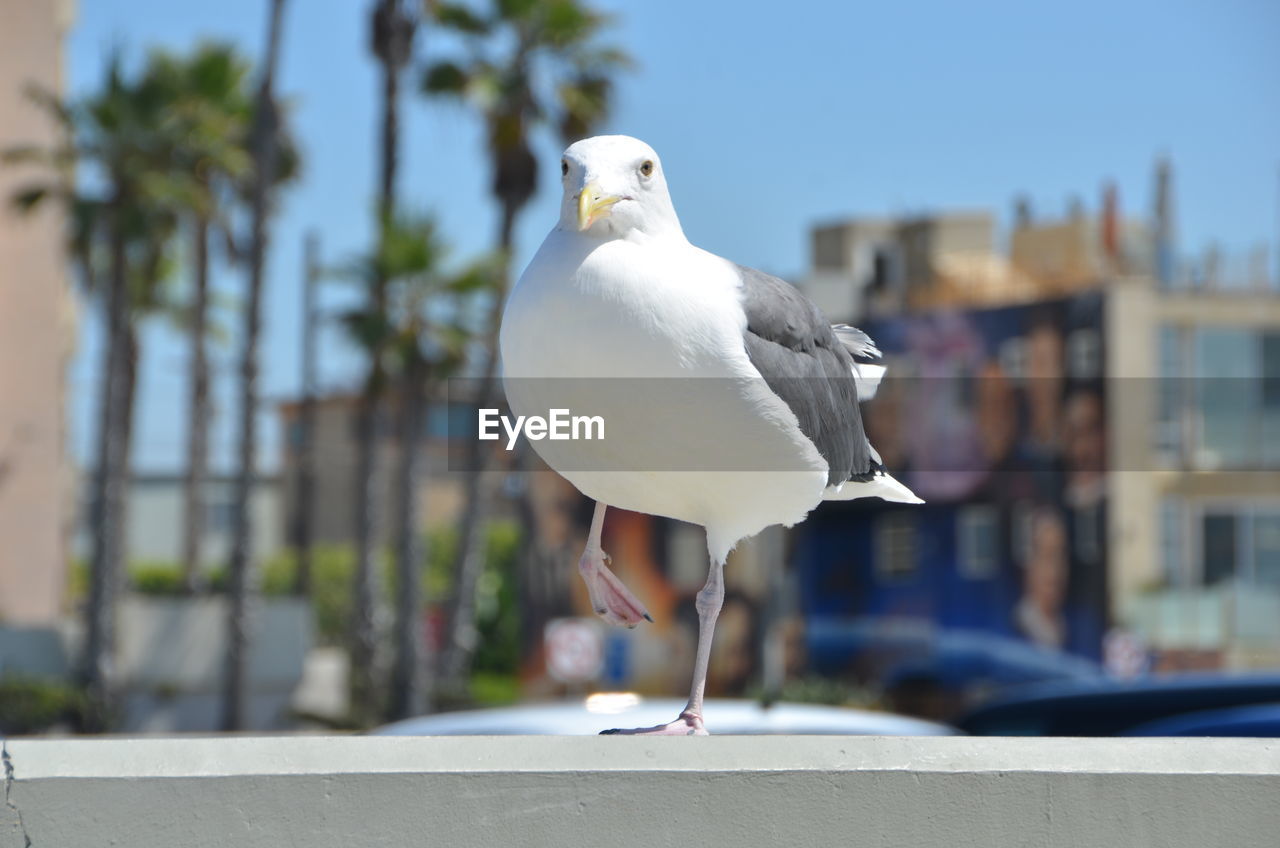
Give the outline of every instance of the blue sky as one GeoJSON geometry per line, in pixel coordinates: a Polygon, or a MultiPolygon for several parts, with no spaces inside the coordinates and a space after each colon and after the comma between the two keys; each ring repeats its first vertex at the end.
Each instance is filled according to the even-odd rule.
{"type": "MultiPolygon", "coordinates": [[[[612,40],[635,56],[639,68],[620,82],[616,112],[604,130],[642,137],[660,152],[686,232],[695,243],[736,261],[791,276],[805,271],[808,227],[818,220],[953,208],[994,209],[1005,222],[1015,192],[1028,193],[1038,214],[1059,215],[1073,193],[1095,209],[1103,180],[1115,179],[1127,214],[1149,210],[1153,159],[1164,152],[1174,161],[1180,241],[1187,252],[1216,239],[1234,250],[1277,238],[1280,197],[1280,5],[1271,0],[1035,3],[981,0],[959,3],[773,3],[609,0],[598,5],[618,14],[612,40]]],[[[279,440],[272,404],[298,391],[301,242],[307,228],[318,230],[329,262],[348,256],[368,243],[375,174],[377,79],[367,50],[364,0],[289,0],[280,89],[292,98],[307,162],[305,178],[288,196],[275,233],[265,314],[264,387],[268,403],[261,422],[267,467],[275,464],[279,440]]],[[[479,126],[463,108],[426,103],[412,94],[405,101],[403,196],[411,207],[436,210],[461,259],[486,247],[496,231],[479,126]]],[[[180,49],[206,38],[232,40],[256,58],[263,38],[266,0],[175,3],[170,0],[81,1],[68,45],[68,80],[73,93],[92,89],[113,45],[136,54],[155,44],[180,49]]],[[[143,470],[176,470],[183,465],[186,350],[172,329],[147,330],[135,458],[143,470]]],[[[70,383],[73,451],[89,460],[99,351],[98,315],[86,310],[70,383]]],[[[544,187],[520,223],[518,262],[523,265],[556,217],[558,142],[540,138],[544,187]]],[[[234,344],[219,349],[214,464],[229,468],[232,448],[234,344]]],[[[361,365],[336,332],[324,335],[323,384],[335,388],[354,386],[361,365]]],[[[422,57],[449,46],[428,30],[418,43],[422,57]]],[[[223,272],[218,283],[237,294],[242,276],[223,272]]],[[[323,296],[334,307],[347,295],[336,287],[323,296]]]]}

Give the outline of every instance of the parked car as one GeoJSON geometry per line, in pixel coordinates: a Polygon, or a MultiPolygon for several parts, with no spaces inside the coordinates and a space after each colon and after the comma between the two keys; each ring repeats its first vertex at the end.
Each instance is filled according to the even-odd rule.
{"type": "MultiPolygon", "coordinates": [[[[594,735],[605,729],[652,726],[668,722],[684,708],[685,701],[671,698],[648,699],[631,693],[599,693],[583,699],[437,714],[397,722],[372,731],[380,735],[594,735]]],[[[886,713],[849,708],[778,702],[767,707],[756,701],[710,699],[703,705],[707,726],[714,735],[798,734],[805,735],[948,735],[956,733],[950,726],[886,713]]]]}
{"type": "Polygon", "coordinates": [[[1280,726],[1280,674],[1199,674],[1148,677],[1125,682],[1111,680],[1046,684],[1016,689],[968,712],[955,723],[960,730],[976,735],[1096,736],[1151,735],[1275,735],[1280,726]],[[1229,711],[1247,707],[1256,708],[1255,712],[1233,714],[1229,711]]]}
{"type": "Polygon", "coordinates": [[[929,678],[941,687],[958,692],[976,685],[1002,687],[1071,680],[1102,680],[1106,673],[1095,661],[1065,652],[1043,648],[1019,638],[967,628],[938,628],[926,622],[899,621],[889,624],[874,618],[847,620],[818,617],[809,622],[806,633],[808,655],[818,673],[840,674],[848,668],[851,658],[865,656],[881,679],[895,680],[902,677],[929,678]]]}
{"type": "Polygon", "coordinates": [[[1156,720],[1127,730],[1123,735],[1157,737],[1184,736],[1257,737],[1273,738],[1280,737],[1280,702],[1255,706],[1248,706],[1223,709],[1198,711],[1156,720]]]}

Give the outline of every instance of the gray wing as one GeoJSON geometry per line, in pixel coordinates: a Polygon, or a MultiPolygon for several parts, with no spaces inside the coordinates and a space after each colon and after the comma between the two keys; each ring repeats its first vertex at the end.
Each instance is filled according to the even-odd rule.
{"type": "Polygon", "coordinates": [[[782,399],[796,415],[803,434],[812,441],[829,466],[828,485],[837,485],[849,480],[868,481],[880,464],[866,437],[860,413],[851,352],[864,359],[880,355],[874,344],[863,332],[843,325],[837,330],[828,323],[815,305],[789,283],[754,269],[737,266],[743,280],[743,304],[748,324],[744,337],[747,354],[772,391],[782,399]]]}

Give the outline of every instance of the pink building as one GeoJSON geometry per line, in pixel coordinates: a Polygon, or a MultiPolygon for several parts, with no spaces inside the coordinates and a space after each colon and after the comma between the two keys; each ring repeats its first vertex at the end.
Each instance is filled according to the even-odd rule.
{"type": "MultiPolygon", "coordinates": [[[[50,623],[63,611],[71,511],[71,474],[65,451],[64,376],[74,342],[75,317],[68,270],[63,255],[63,220],[56,206],[50,203],[35,216],[19,217],[8,201],[15,191],[38,178],[31,170],[0,167],[0,624],[50,623]]],[[[0,150],[19,144],[52,144],[57,132],[51,121],[27,100],[24,92],[31,83],[55,91],[63,90],[62,41],[72,19],[73,5],[69,0],[0,0],[0,119],[0,150]]]]}

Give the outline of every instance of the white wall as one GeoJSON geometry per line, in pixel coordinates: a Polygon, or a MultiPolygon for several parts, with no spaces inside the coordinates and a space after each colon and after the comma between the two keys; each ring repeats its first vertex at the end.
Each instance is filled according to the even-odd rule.
{"type": "Polygon", "coordinates": [[[135,848],[288,846],[610,846],[909,846],[913,848],[1100,846],[1192,848],[1274,845],[1280,822],[1280,744],[1273,740],[810,737],[641,738],[637,737],[279,737],[127,740],[10,740],[6,746],[14,779],[7,784],[8,806],[0,805],[0,848],[126,845],[135,848]]]}
{"type": "MultiPolygon", "coordinates": [[[[143,475],[130,480],[128,509],[127,558],[132,562],[144,561],[174,563],[181,562],[185,514],[182,476],[178,475],[143,475]]],[[[255,483],[250,500],[250,512],[253,523],[253,559],[259,561],[279,551],[284,546],[284,522],[282,514],[282,487],[277,478],[264,478],[255,483]]],[[[213,513],[226,514],[226,506],[232,502],[234,483],[228,476],[206,480],[203,496],[206,506],[206,524],[200,557],[206,566],[225,566],[229,560],[232,537],[230,524],[213,513]]],[[[74,555],[87,559],[92,550],[88,524],[83,513],[78,521],[74,555]]]]}

